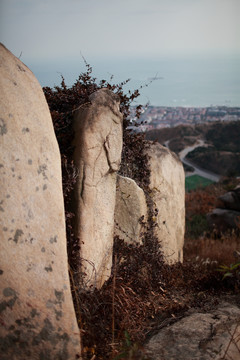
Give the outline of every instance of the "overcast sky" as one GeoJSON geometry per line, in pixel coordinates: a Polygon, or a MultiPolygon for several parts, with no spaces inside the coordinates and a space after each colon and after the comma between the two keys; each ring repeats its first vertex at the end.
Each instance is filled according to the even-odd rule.
{"type": "Polygon", "coordinates": [[[42,86],[52,86],[61,84],[61,73],[70,87],[82,72],[86,70],[82,55],[93,68],[93,75],[100,79],[109,80],[113,74],[115,83],[131,78],[129,89],[138,88],[147,83],[149,79],[157,74],[161,80],[155,82],[148,87],[141,90],[140,102],[149,101],[153,104],[203,104],[212,103],[223,104],[225,99],[235,105],[240,103],[240,0],[0,0],[0,41],[32,70],[40,82],[42,86]]]}
{"type": "Polygon", "coordinates": [[[15,55],[19,56],[21,52],[24,59],[39,60],[49,60],[59,58],[71,58],[77,56],[81,53],[87,57],[149,57],[204,54],[240,54],[240,0],[0,0],[0,32],[1,40],[15,55]]]}

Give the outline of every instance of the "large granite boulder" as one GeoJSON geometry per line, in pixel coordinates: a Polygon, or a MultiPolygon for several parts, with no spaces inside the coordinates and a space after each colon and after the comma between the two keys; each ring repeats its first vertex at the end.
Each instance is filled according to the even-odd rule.
{"type": "Polygon", "coordinates": [[[190,312],[184,317],[173,324],[167,326],[162,329],[155,335],[151,338],[145,348],[144,354],[148,356],[153,360],[192,360],[194,359],[209,360],[213,359],[218,360],[224,359],[239,360],[240,356],[240,310],[238,306],[226,302],[219,305],[218,308],[208,313],[199,311],[194,311],[190,312]]]}
{"type": "Polygon", "coordinates": [[[224,208],[240,212],[240,185],[238,185],[235,189],[226,193],[219,197],[219,199],[223,204],[223,206],[224,208]]]}
{"type": "Polygon", "coordinates": [[[69,359],[76,359],[80,354],[80,337],[72,300],[69,280],[65,228],[64,207],[61,180],[61,168],[60,155],[52,124],[50,113],[40,85],[31,71],[2,45],[0,45],[0,102],[1,106],[0,125],[0,217],[0,319],[1,324],[0,337],[0,356],[2,360],[69,359]]]}
{"type": "Polygon", "coordinates": [[[158,143],[150,143],[146,152],[149,157],[150,177],[150,184],[151,196],[154,208],[158,214],[155,219],[156,225],[154,228],[154,235],[159,239],[166,262],[171,263],[183,261],[183,252],[185,225],[185,179],[184,170],[181,162],[176,155],[169,150],[158,143]]]}
{"type": "Polygon", "coordinates": [[[135,181],[129,178],[118,175],[117,178],[116,204],[115,209],[115,225],[114,234],[124,241],[129,244],[131,243],[135,244],[137,243],[142,244],[142,238],[145,232],[146,225],[148,218],[148,212],[145,195],[143,190],[137,185],[135,181]]]}
{"type": "Polygon", "coordinates": [[[73,144],[75,147],[73,158],[79,173],[76,184],[74,201],[75,213],[75,233],[80,242],[81,267],[80,272],[84,274],[84,282],[87,288],[92,287],[100,288],[104,282],[108,279],[111,273],[114,223],[114,213],[116,194],[116,173],[119,167],[121,161],[122,141],[122,115],[119,110],[119,101],[117,96],[107,89],[101,89],[90,96],[90,103],[78,109],[74,115],[74,126],[75,136],[73,144]]]}
{"type": "Polygon", "coordinates": [[[224,194],[219,197],[219,201],[218,208],[214,209],[209,213],[207,215],[207,219],[210,229],[214,230],[220,233],[223,233],[230,230],[240,231],[240,184],[235,189],[224,194]]]}

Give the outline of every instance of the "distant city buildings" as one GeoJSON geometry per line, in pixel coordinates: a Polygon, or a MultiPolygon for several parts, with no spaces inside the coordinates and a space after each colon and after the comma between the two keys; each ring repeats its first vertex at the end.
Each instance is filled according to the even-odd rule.
{"type": "MultiPolygon", "coordinates": [[[[137,129],[140,131],[147,131],[153,129],[157,129],[167,127],[173,127],[182,124],[193,125],[204,122],[221,121],[233,121],[240,120],[240,107],[228,107],[224,106],[203,108],[197,107],[193,108],[185,107],[170,107],[154,106],[150,106],[145,109],[143,109],[142,114],[137,121],[139,125],[137,129]]],[[[132,108],[132,113],[134,113],[134,108],[132,108]]]]}

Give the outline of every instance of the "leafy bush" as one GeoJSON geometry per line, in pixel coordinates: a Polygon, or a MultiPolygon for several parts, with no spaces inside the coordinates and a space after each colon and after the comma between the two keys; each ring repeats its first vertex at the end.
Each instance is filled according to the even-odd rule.
{"type": "Polygon", "coordinates": [[[220,265],[218,269],[223,275],[223,281],[224,279],[230,281],[231,281],[231,283],[237,287],[238,286],[240,286],[240,253],[239,251],[235,251],[234,253],[236,260],[237,261],[229,265],[220,265]]]}
{"type": "Polygon", "coordinates": [[[223,281],[226,278],[231,278],[235,277],[239,282],[240,278],[240,262],[236,262],[238,263],[230,264],[229,266],[225,265],[221,265],[218,270],[224,274],[223,277],[223,281]]]}

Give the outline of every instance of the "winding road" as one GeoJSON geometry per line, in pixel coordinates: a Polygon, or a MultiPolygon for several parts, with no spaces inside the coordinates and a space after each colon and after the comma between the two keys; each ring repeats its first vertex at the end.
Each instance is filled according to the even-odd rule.
{"type": "MultiPolygon", "coordinates": [[[[196,165],[187,159],[186,158],[187,154],[192,151],[196,148],[205,146],[206,147],[208,146],[204,141],[199,139],[194,145],[187,147],[179,153],[179,157],[183,164],[190,166],[195,169],[194,170],[193,172],[186,173],[186,177],[191,176],[196,174],[203,177],[215,182],[218,182],[221,176],[219,175],[206,170],[196,165]]],[[[169,141],[166,141],[165,144],[167,148],[169,144],[169,141]]]]}

